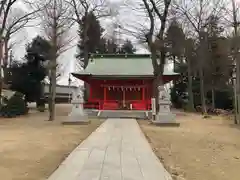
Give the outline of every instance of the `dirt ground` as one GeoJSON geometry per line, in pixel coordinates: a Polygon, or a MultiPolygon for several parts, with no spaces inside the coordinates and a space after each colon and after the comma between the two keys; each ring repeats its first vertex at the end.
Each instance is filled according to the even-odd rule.
{"type": "Polygon", "coordinates": [[[174,179],[181,180],[185,179],[188,180],[240,180],[240,126],[236,126],[228,119],[220,117],[214,117],[210,119],[202,119],[200,115],[180,113],[182,114],[177,115],[177,120],[181,123],[180,127],[157,127],[148,123],[147,121],[139,121],[141,127],[153,148],[156,154],[164,164],[168,171],[172,174],[174,179]]]}
{"type": "Polygon", "coordinates": [[[91,124],[87,125],[62,125],[61,122],[66,116],[71,108],[59,105],[56,112],[57,114],[56,121],[52,122],[47,122],[47,113],[32,113],[27,116],[24,116],[20,118],[6,119],[0,119],[0,175],[2,180],[45,180],[58,166],[76,146],[101,124],[102,121],[96,120],[92,120],[91,124]]]}

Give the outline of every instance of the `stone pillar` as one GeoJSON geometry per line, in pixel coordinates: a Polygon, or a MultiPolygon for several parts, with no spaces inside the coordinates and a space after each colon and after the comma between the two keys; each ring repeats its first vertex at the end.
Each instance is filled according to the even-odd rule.
{"type": "Polygon", "coordinates": [[[180,124],[176,123],[175,116],[176,118],[175,114],[172,113],[170,109],[171,105],[170,97],[168,93],[166,91],[163,85],[158,87],[159,93],[159,111],[158,111],[156,116],[156,120],[153,121],[154,124],[165,125],[178,125],[180,124]]]}
{"type": "Polygon", "coordinates": [[[69,115],[67,119],[63,121],[63,124],[77,124],[88,123],[89,121],[87,114],[84,110],[83,106],[84,100],[83,98],[84,88],[82,85],[81,87],[74,90],[71,103],[72,105],[72,110],[69,115]]]}

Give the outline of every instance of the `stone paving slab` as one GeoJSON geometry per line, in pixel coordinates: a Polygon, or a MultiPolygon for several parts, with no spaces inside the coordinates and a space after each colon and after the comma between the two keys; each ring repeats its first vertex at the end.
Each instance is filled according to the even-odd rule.
{"type": "Polygon", "coordinates": [[[172,180],[171,176],[170,176],[153,152],[144,135],[140,129],[136,119],[108,119],[94,132],[73,151],[59,167],[47,180],[172,180]]]}

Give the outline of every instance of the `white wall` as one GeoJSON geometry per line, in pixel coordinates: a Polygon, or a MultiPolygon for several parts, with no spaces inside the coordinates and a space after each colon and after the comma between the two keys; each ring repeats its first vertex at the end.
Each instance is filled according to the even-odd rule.
{"type": "MultiPolygon", "coordinates": [[[[70,86],[65,86],[57,85],[56,89],[56,93],[67,94],[72,94],[72,92],[78,87],[72,86],[68,87],[70,86]]],[[[47,84],[45,84],[44,88],[44,92],[47,93],[49,93],[49,85],[47,84]]]]}

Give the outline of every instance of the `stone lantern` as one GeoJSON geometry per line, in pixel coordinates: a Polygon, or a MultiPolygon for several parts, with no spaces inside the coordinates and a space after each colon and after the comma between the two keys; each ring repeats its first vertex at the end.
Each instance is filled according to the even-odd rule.
{"type": "Polygon", "coordinates": [[[68,119],[64,120],[63,123],[64,124],[77,124],[88,123],[89,121],[88,117],[84,110],[83,105],[84,102],[83,97],[83,93],[84,87],[82,86],[75,89],[74,89],[71,103],[72,105],[72,109],[69,115],[68,114],[68,119]]]}
{"type": "Polygon", "coordinates": [[[170,109],[171,109],[171,103],[169,94],[166,91],[164,86],[160,86],[158,87],[159,95],[159,111],[158,111],[156,116],[156,120],[153,121],[154,124],[165,125],[180,125],[175,121],[176,115],[172,113],[170,109]]]}

